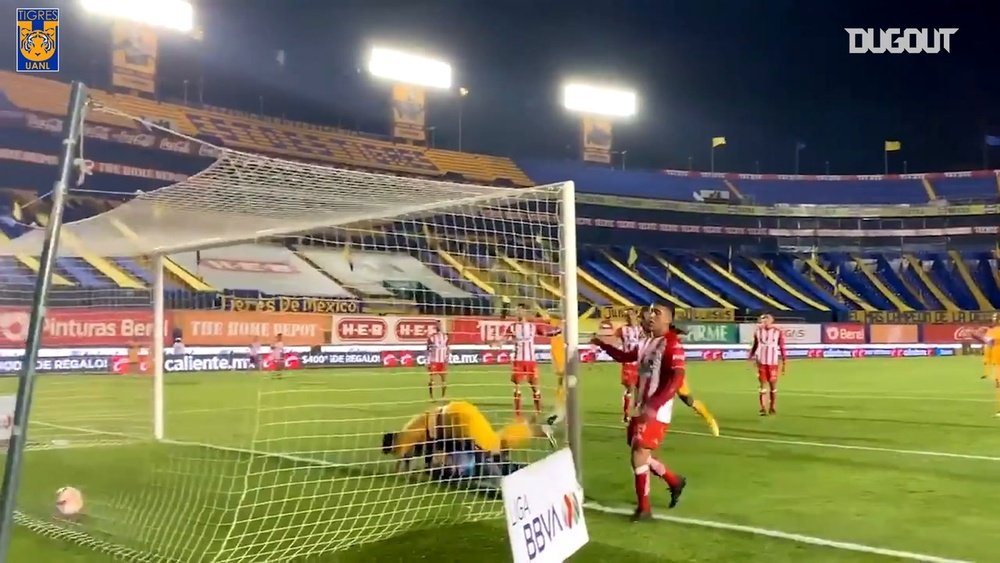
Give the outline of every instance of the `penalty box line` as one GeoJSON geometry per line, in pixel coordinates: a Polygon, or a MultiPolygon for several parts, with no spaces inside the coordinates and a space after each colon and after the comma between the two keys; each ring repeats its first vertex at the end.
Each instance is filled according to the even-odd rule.
{"type": "MultiPolygon", "coordinates": [[[[709,433],[705,432],[688,431],[671,429],[669,433],[688,435],[747,442],[832,449],[886,453],[905,455],[996,462],[1000,462],[1000,457],[974,454],[968,454],[923,450],[902,449],[821,442],[789,440],[729,435],[723,432],[720,436],[716,437],[709,433]]],[[[619,425],[597,424],[584,424],[585,427],[622,430],[623,426],[619,425]]]]}
{"type": "MultiPolygon", "coordinates": [[[[878,547],[857,543],[840,541],[764,528],[700,519],[654,514],[654,519],[678,524],[751,534],[800,543],[815,546],[915,561],[920,561],[928,563],[969,563],[968,561],[878,547]]],[[[588,509],[609,514],[620,515],[631,515],[634,509],[610,507],[592,502],[586,502],[583,506],[588,509]]]]}

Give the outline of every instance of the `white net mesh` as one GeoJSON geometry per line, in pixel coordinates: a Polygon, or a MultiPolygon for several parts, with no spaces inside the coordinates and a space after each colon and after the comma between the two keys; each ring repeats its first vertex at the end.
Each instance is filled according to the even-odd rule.
{"type": "MultiPolygon", "coordinates": [[[[64,232],[80,244],[60,246],[60,256],[107,257],[120,268],[123,258],[166,253],[170,335],[184,343],[165,359],[165,441],[152,441],[151,377],[51,376],[40,383],[29,439],[44,439],[57,423],[63,434],[100,436],[108,448],[68,448],[27,454],[19,520],[40,531],[81,541],[129,559],[195,561],[290,561],[389,537],[415,527],[500,517],[499,476],[550,451],[545,420],[560,401],[555,370],[550,363],[550,332],[560,323],[549,315],[565,306],[559,283],[565,228],[560,219],[561,186],[507,189],[369,174],[223,150],[215,165],[186,181],[138,196],[106,213],[64,225],[64,232]],[[520,373],[521,385],[512,386],[514,343],[502,337],[519,316],[537,329],[537,378],[520,373]],[[87,502],[83,515],[72,519],[52,518],[52,494],[65,484],[80,488],[87,502]],[[428,338],[439,325],[450,338],[445,377],[428,375],[428,338]],[[284,359],[268,359],[280,334],[284,359]]],[[[0,246],[4,257],[37,255],[43,233],[35,230],[0,246]]],[[[93,309],[107,315],[107,305],[94,303],[93,309]]],[[[58,443],[82,446],[80,437],[58,443]]]]}

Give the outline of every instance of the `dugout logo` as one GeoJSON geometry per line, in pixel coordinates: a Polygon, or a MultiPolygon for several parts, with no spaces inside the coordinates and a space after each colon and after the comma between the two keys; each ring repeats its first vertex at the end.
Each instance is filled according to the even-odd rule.
{"type": "Polygon", "coordinates": [[[938,29],[918,28],[890,28],[877,30],[873,28],[844,28],[849,36],[849,54],[881,54],[885,53],[894,54],[906,53],[911,54],[936,54],[943,51],[950,54],[950,41],[953,35],[957,32],[959,28],[942,28],[938,29]]]}
{"type": "Polygon", "coordinates": [[[16,72],[59,72],[59,9],[16,9],[16,72]]]}

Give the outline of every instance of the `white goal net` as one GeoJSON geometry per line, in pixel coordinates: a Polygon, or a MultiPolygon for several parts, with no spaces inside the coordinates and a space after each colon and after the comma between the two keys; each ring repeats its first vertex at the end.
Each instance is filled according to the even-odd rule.
{"type": "MultiPolygon", "coordinates": [[[[511,189],[366,173],[222,149],[213,165],[179,183],[144,193],[97,215],[65,224],[41,356],[61,360],[40,366],[19,495],[17,521],[35,530],[83,543],[126,559],[224,562],[301,560],[419,529],[502,517],[499,477],[552,451],[545,421],[563,400],[551,353],[575,352],[576,334],[554,335],[566,314],[577,315],[575,291],[563,292],[567,264],[575,264],[575,232],[571,184],[511,189]],[[519,386],[512,384],[513,344],[503,336],[518,317],[536,326],[537,383],[525,373],[519,386]],[[446,377],[429,376],[428,337],[439,330],[449,335],[446,377]],[[65,518],[54,511],[54,492],[65,485],[80,489],[85,500],[83,512],[65,518]],[[94,336],[101,326],[114,326],[112,335],[94,336]],[[162,343],[152,328],[165,321],[162,343]]],[[[24,337],[9,320],[25,321],[43,233],[46,201],[19,210],[20,237],[0,241],[0,278],[21,280],[0,290],[0,351],[15,362],[24,337]]],[[[561,448],[566,430],[556,426],[554,436],[561,448]]],[[[12,392],[16,381],[7,377],[2,389],[12,392]]]]}

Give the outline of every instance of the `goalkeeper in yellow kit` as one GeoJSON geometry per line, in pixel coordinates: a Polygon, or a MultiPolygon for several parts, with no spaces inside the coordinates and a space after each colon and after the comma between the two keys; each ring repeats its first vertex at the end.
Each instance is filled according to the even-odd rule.
{"type": "Polygon", "coordinates": [[[464,401],[453,401],[448,404],[430,409],[411,418],[400,431],[383,434],[382,453],[399,457],[403,471],[408,469],[413,457],[423,457],[432,478],[444,480],[479,477],[496,477],[508,474],[521,467],[510,462],[509,451],[525,448],[533,438],[546,437],[554,449],[556,443],[551,428],[518,418],[497,431],[474,404],[464,401]]]}
{"type": "Polygon", "coordinates": [[[993,326],[986,330],[980,339],[984,346],[983,350],[984,372],[983,378],[993,377],[996,390],[997,408],[996,416],[1000,418],[1000,316],[994,314],[993,321],[993,326]]]}

